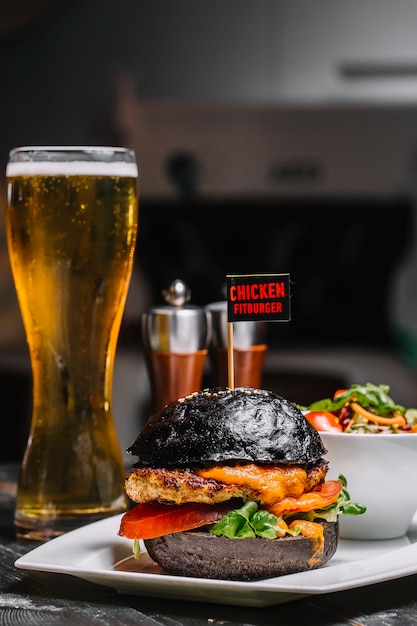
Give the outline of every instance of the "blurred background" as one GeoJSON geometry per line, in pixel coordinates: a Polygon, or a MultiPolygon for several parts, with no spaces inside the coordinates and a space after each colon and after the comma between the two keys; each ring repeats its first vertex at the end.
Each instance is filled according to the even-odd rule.
{"type": "Polygon", "coordinates": [[[161,291],[176,277],[187,281],[194,304],[204,305],[222,298],[226,273],[291,273],[292,321],[269,324],[264,384],[296,402],[309,403],[353,382],[389,383],[395,401],[417,407],[417,252],[416,229],[417,163],[417,2],[413,0],[350,0],[227,0],[1,0],[0,5],[0,61],[2,69],[2,97],[0,103],[0,366],[2,403],[0,459],[19,458],[26,440],[30,413],[30,369],[23,329],[9,266],[4,230],[5,170],[9,150],[18,145],[78,144],[125,145],[135,149],[140,172],[140,224],[134,274],[122,327],[116,365],[114,399],[116,420],[123,449],[132,443],[149,407],[149,388],[142,358],[139,324],[140,312],[162,301],[161,291]]]}

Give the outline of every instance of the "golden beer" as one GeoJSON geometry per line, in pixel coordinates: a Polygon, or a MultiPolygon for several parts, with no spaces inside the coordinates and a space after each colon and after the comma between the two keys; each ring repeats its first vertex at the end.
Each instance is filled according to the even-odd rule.
{"type": "Polygon", "coordinates": [[[137,169],[133,152],[121,149],[87,148],[26,148],[13,151],[7,167],[7,231],[10,259],[29,349],[33,380],[33,409],[30,433],[19,476],[15,518],[16,533],[21,537],[47,539],[77,526],[126,509],[123,460],[112,412],[112,381],[116,347],[132,269],[138,222],[137,169]]]}

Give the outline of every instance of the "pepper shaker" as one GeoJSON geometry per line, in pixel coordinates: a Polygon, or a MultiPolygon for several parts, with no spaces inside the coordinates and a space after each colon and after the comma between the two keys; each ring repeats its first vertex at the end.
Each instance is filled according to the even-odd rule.
{"type": "MultiPolygon", "coordinates": [[[[233,352],[234,374],[234,387],[246,386],[254,388],[261,388],[264,361],[268,347],[266,343],[266,322],[260,321],[242,321],[233,324],[233,352]]],[[[227,301],[219,301],[207,305],[206,310],[211,314],[212,330],[209,353],[212,369],[213,385],[223,387],[228,385],[228,360],[227,301]]]]}

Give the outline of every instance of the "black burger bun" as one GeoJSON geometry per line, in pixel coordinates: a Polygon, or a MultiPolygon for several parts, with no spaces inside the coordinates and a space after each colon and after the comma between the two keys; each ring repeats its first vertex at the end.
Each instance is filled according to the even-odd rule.
{"type": "MultiPolygon", "coordinates": [[[[150,417],[136,440],[128,451],[139,458],[131,471],[133,487],[136,475],[159,475],[166,470],[166,490],[173,489],[182,490],[178,475],[182,471],[196,478],[187,480],[187,502],[204,502],[193,497],[206,495],[195,470],[213,465],[263,465],[288,466],[289,477],[295,465],[306,469],[306,475],[315,476],[314,471],[327,471],[327,463],[323,458],[326,452],[319,434],[295,405],[277,394],[267,390],[246,387],[205,389],[166,405],[160,412],[150,417]]],[[[246,581],[275,577],[318,568],[325,564],[335,553],[338,541],[338,524],[319,520],[323,527],[323,536],[311,537],[287,535],[271,539],[259,537],[236,539],[210,533],[207,526],[192,530],[179,531],[144,540],[149,556],[166,572],[176,575],[200,578],[246,581]]],[[[144,488],[151,500],[163,502],[174,500],[163,495],[158,480],[155,488],[144,479],[144,488]]]]}
{"type": "Polygon", "coordinates": [[[295,537],[288,536],[272,540],[259,538],[233,539],[200,531],[190,531],[174,533],[153,539],[149,539],[144,542],[150,557],[161,566],[164,571],[173,574],[201,578],[247,581],[285,575],[319,568],[329,561],[336,551],[338,540],[338,523],[321,522],[324,528],[324,548],[322,552],[317,551],[318,545],[314,540],[300,535],[295,537]]]}
{"type": "Polygon", "coordinates": [[[154,467],[187,467],[220,463],[295,464],[306,466],[320,460],[326,452],[319,434],[293,403],[270,391],[245,387],[233,388],[212,388],[197,392],[170,404],[149,419],[128,452],[139,457],[139,465],[154,467]]]}

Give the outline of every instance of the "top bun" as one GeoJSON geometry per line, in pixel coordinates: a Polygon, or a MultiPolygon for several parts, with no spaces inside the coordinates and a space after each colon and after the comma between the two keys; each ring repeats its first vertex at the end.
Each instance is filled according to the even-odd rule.
{"type": "Polygon", "coordinates": [[[206,389],[166,405],[164,409],[150,418],[128,452],[139,457],[138,465],[156,467],[180,467],[199,466],[216,463],[294,464],[307,466],[320,460],[326,452],[318,433],[293,403],[270,391],[242,387],[233,389],[227,388],[206,389]]]}

